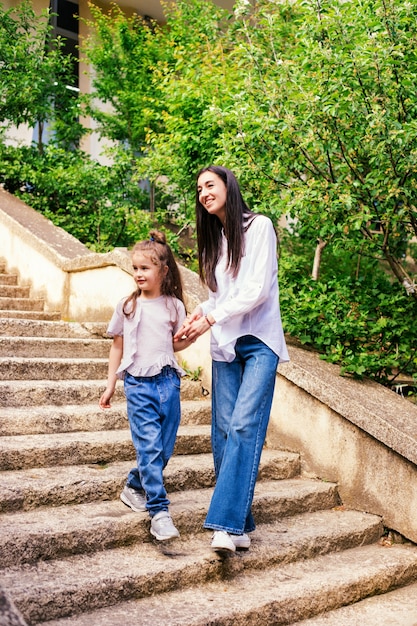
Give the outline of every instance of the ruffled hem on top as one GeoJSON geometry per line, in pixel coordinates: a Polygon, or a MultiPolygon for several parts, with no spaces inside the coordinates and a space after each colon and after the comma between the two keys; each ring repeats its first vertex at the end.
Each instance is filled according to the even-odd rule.
{"type": "Polygon", "coordinates": [[[118,371],[117,374],[119,378],[123,378],[126,371],[133,376],[138,377],[149,377],[158,375],[162,370],[165,366],[169,366],[176,370],[180,376],[184,376],[186,373],[179,365],[175,358],[171,357],[168,355],[163,355],[157,362],[151,365],[146,367],[142,367],[134,368],[130,367],[122,371],[118,371]]]}

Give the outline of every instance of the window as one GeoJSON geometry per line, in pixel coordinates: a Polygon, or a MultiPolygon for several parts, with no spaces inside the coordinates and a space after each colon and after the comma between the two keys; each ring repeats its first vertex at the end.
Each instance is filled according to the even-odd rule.
{"type": "Polygon", "coordinates": [[[53,28],[52,35],[61,37],[65,40],[63,50],[65,54],[71,54],[74,59],[72,77],[72,83],[69,87],[78,88],[79,84],[79,73],[78,64],[79,52],[77,47],[79,38],[78,3],[67,0],[50,0],[50,10],[52,14],[51,21],[53,28]]]}

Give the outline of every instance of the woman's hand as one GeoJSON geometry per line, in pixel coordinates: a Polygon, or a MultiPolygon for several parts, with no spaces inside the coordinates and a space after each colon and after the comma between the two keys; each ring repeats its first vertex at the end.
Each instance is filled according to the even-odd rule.
{"type": "Polygon", "coordinates": [[[203,315],[201,307],[197,307],[193,313],[187,318],[182,326],[174,337],[174,342],[183,339],[193,343],[203,334],[208,331],[215,322],[215,319],[208,319],[208,317],[203,315]]]}
{"type": "Polygon", "coordinates": [[[197,306],[192,313],[187,316],[183,323],[181,327],[173,337],[173,341],[176,342],[182,339],[188,339],[188,332],[192,323],[196,320],[201,319],[203,312],[200,306],[197,306]]]}

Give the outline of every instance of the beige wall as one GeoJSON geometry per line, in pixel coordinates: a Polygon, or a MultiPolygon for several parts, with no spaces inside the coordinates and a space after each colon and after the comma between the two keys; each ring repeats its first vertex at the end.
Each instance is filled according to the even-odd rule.
{"type": "Polygon", "coordinates": [[[386,526],[417,543],[417,406],[386,388],[369,381],[360,381],[340,377],[338,366],[326,363],[316,354],[290,344],[289,349],[291,362],[278,367],[277,382],[267,440],[268,447],[290,450],[301,453],[303,473],[323,480],[337,483],[342,501],[346,507],[381,515],[386,526]]]}

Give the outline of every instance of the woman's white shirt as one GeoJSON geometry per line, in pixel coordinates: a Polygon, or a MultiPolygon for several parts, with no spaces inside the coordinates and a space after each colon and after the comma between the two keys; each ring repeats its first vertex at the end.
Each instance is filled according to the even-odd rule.
{"type": "Polygon", "coordinates": [[[289,360],[281,319],[279,301],[277,250],[276,236],[271,220],[264,215],[257,215],[251,222],[244,236],[244,253],[237,276],[233,277],[232,272],[227,269],[227,240],[223,233],[221,254],[216,269],[217,292],[209,291],[209,299],[201,305],[204,314],[210,313],[216,322],[211,329],[211,355],[214,360],[230,362],[235,358],[234,346],[238,338],[245,335],[252,335],[261,340],[278,355],[281,363],[289,360]]]}

